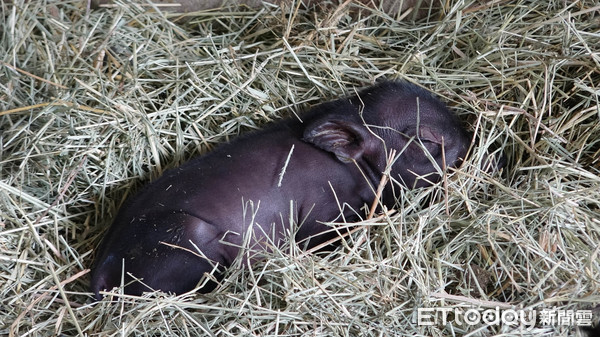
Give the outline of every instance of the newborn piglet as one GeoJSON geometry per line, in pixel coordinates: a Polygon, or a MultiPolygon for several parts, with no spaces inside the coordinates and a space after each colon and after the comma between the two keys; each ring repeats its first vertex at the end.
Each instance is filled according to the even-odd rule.
{"type": "MultiPolygon", "coordinates": [[[[386,168],[388,154],[395,149],[397,158],[390,167],[390,179],[409,188],[423,187],[439,181],[442,168],[459,166],[467,151],[471,139],[456,118],[441,101],[428,92],[408,83],[387,81],[367,88],[354,95],[318,105],[296,118],[286,119],[240,137],[165,173],[124,204],[121,208],[98,249],[92,273],[91,288],[97,299],[101,299],[100,291],[119,286],[124,275],[124,293],[138,295],[145,291],[159,290],[180,294],[194,289],[205,274],[215,271],[218,278],[233,263],[245,244],[253,250],[267,249],[271,245],[281,245],[290,231],[290,218],[298,227],[291,232],[304,249],[314,247],[337,235],[325,223],[337,220],[358,221],[357,211],[364,205],[373,203],[378,185],[386,168]]],[[[381,203],[391,209],[395,203],[394,184],[387,184],[381,196],[381,203]]],[[[214,288],[215,282],[209,282],[199,290],[206,292],[214,288]]]]}

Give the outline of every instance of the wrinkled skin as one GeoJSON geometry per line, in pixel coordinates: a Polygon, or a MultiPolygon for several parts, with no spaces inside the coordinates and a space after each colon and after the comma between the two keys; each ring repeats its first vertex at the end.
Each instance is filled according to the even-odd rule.
{"type": "MultiPolygon", "coordinates": [[[[383,82],[352,96],[318,105],[298,118],[284,120],[259,131],[242,136],[208,154],[198,157],[166,173],[128,201],[120,210],[99,248],[92,274],[91,289],[100,300],[99,291],[120,285],[124,266],[124,293],[140,295],[143,291],[160,290],[179,294],[194,289],[205,273],[210,273],[217,266],[217,278],[234,261],[244,246],[257,251],[268,249],[269,244],[281,245],[287,236],[295,234],[295,240],[305,248],[315,246],[331,238],[336,232],[322,222],[359,220],[360,207],[373,203],[389,151],[394,148],[399,155],[391,168],[391,180],[410,188],[427,186],[440,179],[441,168],[457,166],[466,154],[470,139],[454,115],[437,98],[413,85],[402,82],[383,82]],[[132,281],[129,272],[144,283],[132,281]],[[444,147],[445,166],[442,162],[442,143],[444,147]]],[[[392,208],[395,201],[394,184],[388,184],[382,195],[382,204],[392,208]]],[[[208,283],[201,291],[211,291],[215,283],[208,283]]],[[[251,264],[254,259],[245,257],[251,264]]]]}

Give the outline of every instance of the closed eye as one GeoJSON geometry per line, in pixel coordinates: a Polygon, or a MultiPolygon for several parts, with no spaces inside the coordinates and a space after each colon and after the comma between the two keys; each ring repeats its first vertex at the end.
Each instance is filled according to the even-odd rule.
{"type": "Polygon", "coordinates": [[[434,159],[440,155],[441,146],[437,143],[425,140],[421,140],[421,142],[420,142],[423,146],[423,151],[427,151],[434,159]]]}

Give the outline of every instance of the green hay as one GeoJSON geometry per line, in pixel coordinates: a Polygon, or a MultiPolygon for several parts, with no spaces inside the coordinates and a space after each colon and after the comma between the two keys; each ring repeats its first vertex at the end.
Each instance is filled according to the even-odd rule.
{"type": "Polygon", "coordinates": [[[0,335],[16,336],[61,335],[114,336],[118,335],[237,336],[447,336],[567,336],[573,326],[537,325],[529,331],[506,325],[417,326],[415,319],[419,307],[482,307],[581,310],[600,304],[600,215],[600,7],[596,1],[445,1],[443,13],[417,22],[399,22],[375,9],[356,13],[269,7],[254,12],[231,9],[197,13],[178,23],[138,5],[120,2],[109,10],[88,11],[83,1],[15,1],[15,6],[2,2],[0,59],[0,335]],[[404,79],[421,85],[441,95],[477,136],[470,160],[444,182],[427,189],[403,192],[395,210],[366,221],[329,256],[304,253],[291,244],[291,250],[277,250],[251,270],[233,270],[216,293],[173,296],[153,294],[138,298],[118,293],[94,304],[88,289],[88,272],[97,244],[121,203],[141,185],[164,171],[241,133],[281,118],[293,116],[310,106],[351,92],[384,77],[404,79]],[[478,168],[487,150],[502,147],[510,160],[502,175],[482,173],[478,168]]]}

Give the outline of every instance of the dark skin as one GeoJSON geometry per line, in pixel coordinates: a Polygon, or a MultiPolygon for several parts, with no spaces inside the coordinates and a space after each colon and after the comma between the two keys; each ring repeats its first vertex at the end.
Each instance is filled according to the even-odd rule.
{"type": "MultiPolygon", "coordinates": [[[[250,264],[257,259],[250,256],[273,245],[279,246],[292,234],[304,249],[314,247],[337,235],[325,222],[359,220],[360,208],[375,201],[375,192],[385,170],[389,151],[396,150],[399,155],[391,167],[390,177],[393,182],[382,191],[381,204],[393,208],[399,184],[409,188],[428,186],[439,180],[440,168],[458,166],[466,154],[470,139],[454,115],[437,98],[413,85],[402,82],[383,82],[362,91],[356,95],[321,104],[297,118],[284,120],[259,131],[242,136],[208,154],[196,158],[166,173],[128,201],[120,210],[98,250],[92,274],[91,288],[97,299],[101,299],[100,291],[121,285],[123,263],[125,268],[124,293],[138,295],[146,291],[159,290],[180,294],[194,289],[205,274],[215,271],[217,278],[230,266],[244,247],[250,247],[250,252],[243,260],[250,264]],[[134,282],[127,272],[144,282],[134,282]]],[[[213,282],[199,289],[205,292],[215,287],[213,282]]]]}

